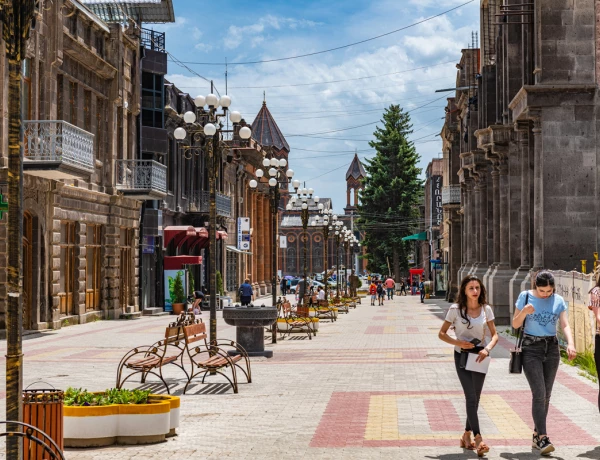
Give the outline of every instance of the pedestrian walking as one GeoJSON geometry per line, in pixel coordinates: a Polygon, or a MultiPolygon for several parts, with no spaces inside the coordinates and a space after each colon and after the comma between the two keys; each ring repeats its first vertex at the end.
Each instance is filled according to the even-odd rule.
{"type": "Polygon", "coordinates": [[[532,447],[539,449],[542,455],[548,455],[555,450],[548,436],[546,424],[550,399],[560,360],[558,340],[556,336],[557,329],[556,325],[559,319],[567,342],[567,353],[570,360],[575,358],[576,352],[568,319],[567,306],[563,298],[555,292],[555,282],[553,274],[546,270],[536,273],[534,285],[534,289],[521,292],[515,304],[515,311],[512,323],[514,329],[524,327],[522,350],[523,369],[532,393],[532,414],[534,425],[532,440],[532,447]]]}
{"type": "Polygon", "coordinates": [[[358,277],[354,272],[354,270],[353,269],[349,278],[350,297],[354,298],[357,297],[357,291],[359,282],[359,278],[358,277]]]}
{"type": "Polygon", "coordinates": [[[241,284],[239,290],[240,294],[240,298],[242,306],[246,306],[250,304],[252,302],[253,298],[253,290],[251,284],[250,286],[250,281],[247,277],[247,279],[245,279],[243,284],[241,284]]]}
{"type": "Polygon", "coordinates": [[[420,299],[421,303],[424,303],[425,293],[424,283],[422,279],[421,280],[418,286],[420,294],[420,299]]]}
{"type": "Polygon", "coordinates": [[[371,296],[371,305],[373,306],[375,305],[375,301],[377,297],[377,287],[374,281],[371,281],[371,283],[369,287],[369,293],[371,296]]]}
{"type": "Polygon", "coordinates": [[[281,281],[280,286],[282,295],[285,296],[287,293],[287,281],[284,277],[281,281]]]}
{"type": "Polygon", "coordinates": [[[392,300],[393,298],[394,290],[395,286],[395,282],[391,276],[388,276],[385,282],[385,286],[387,291],[387,296],[388,300],[392,300]]]}
{"type": "Polygon", "coordinates": [[[298,295],[298,300],[297,305],[303,305],[304,299],[305,296],[307,291],[306,286],[306,277],[303,276],[303,278],[299,280],[299,281],[296,287],[296,291],[298,295]]]}
{"type": "Polygon", "coordinates": [[[491,450],[483,441],[480,428],[478,414],[478,408],[486,374],[480,370],[469,370],[469,354],[477,355],[474,362],[483,364],[487,359],[489,364],[489,354],[498,341],[498,336],[495,326],[493,309],[487,304],[486,291],[482,282],[475,276],[469,275],[462,280],[456,303],[451,305],[438,335],[441,340],[455,346],[454,358],[456,371],[465,396],[467,420],[464,433],[460,439],[460,447],[470,450],[475,450],[480,458],[491,450]],[[449,337],[448,331],[450,327],[454,328],[456,338],[449,337]]]}
{"type": "Polygon", "coordinates": [[[286,284],[286,292],[289,293],[291,292],[291,279],[287,279],[286,284]]]}
{"type": "Polygon", "coordinates": [[[406,285],[404,281],[405,280],[401,280],[400,287],[400,295],[402,295],[406,296],[407,294],[406,289],[406,285]]]}
{"type": "Polygon", "coordinates": [[[204,294],[200,291],[194,291],[194,302],[192,308],[194,315],[201,315],[201,306],[204,299],[204,294]]]}
{"type": "MultiPolygon", "coordinates": [[[[596,367],[596,369],[600,369],[600,273],[599,275],[595,287],[590,290],[589,308],[593,311],[595,319],[595,343],[594,356],[596,367]]],[[[598,400],[598,407],[600,411],[600,393],[599,391],[598,400]]]]}
{"type": "Polygon", "coordinates": [[[384,301],[385,295],[385,290],[382,281],[378,281],[376,290],[379,303],[379,306],[382,306],[384,301]]]}

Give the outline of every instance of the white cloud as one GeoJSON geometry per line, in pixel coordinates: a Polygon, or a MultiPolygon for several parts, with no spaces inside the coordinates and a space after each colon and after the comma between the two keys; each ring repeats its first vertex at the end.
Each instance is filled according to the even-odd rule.
{"type": "Polygon", "coordinates": [[[285,28],[293,30],[301,28],[311,28],[320,24],[316,22],[302,19],[299,20],[292,18],[279,17],[271,15],[266,15],[258,20],[256,23],[243,26],[239,26],[231,25],[224,39],[224,46],[228,49],[234,49],[240,46],[244,41],[249,40],[253,48],[264,41],[263,33],[267,33],[268,29],[273,29],[279,31],[285,28]]]}
{"type": "Polygon", "coordinates": [[[199,41],[194,47],[196,50],[207,53],[208,52],[210,52],[213,48],[213,46],[212,45],[200,42],[199,41]]]}
{"type": "Polygon", "coordinates": [[[192,32],[192,36],[195,40],[199,40],[202,36],[203,34],[201,30],[197,27],[193,27],[192,32]]]}

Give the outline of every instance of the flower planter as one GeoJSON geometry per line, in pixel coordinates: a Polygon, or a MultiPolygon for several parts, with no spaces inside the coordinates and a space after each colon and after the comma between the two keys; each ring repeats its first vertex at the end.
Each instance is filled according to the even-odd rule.
{"type": "Polygon", "coordinates": [[[151,444],[165,441],[166,437],[173,436],[179,423],[179,397],[163,395],[151,395],[148,404],[118,404],[103,406],[64,406],[64,447],[91,447],[106,446],[116,444],[151,444]]]}
{"type": "MultiPolygon", "coordinates": [[[[287,332],[289,328],[289,326],[285,321],[285,319],[281,318],[277,320],[277,327],[279,332],[287,332]]],[[[313,323],[314,330],[317,331],[319,330],[319,319],[314,317],[310,318],[313,323]]],[[[307,328],[306,326],[301,328],[294,328],[294,331],[301,332],[305,332],[307,328]]]]}
{"type": "Polygon", "coordinates": [[[185,309],[185,304],[183,303],[174,303],[172,304],[173,314],[176,315],[180,315],[185,309]]]}

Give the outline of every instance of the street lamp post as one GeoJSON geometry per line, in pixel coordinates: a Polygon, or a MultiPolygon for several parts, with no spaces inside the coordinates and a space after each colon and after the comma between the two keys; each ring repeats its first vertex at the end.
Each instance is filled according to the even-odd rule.
{"type": "Polygon", "coordinates": [[[331,209],[325,210],[323,203],[319,203],[318,206],[319,212],[322,217],[317,216],[312,224],[315,226],[322,225],[323,236],[324,244],[324,258],[325,262],[324,267],[324,279],[323,281],[325,285],[325,298],[329,300],[328,267],[328,250],[329,232],[332,228],[329,219],[333,212],[331,209]]]}
{"type": "MultiPolygon", "coordinates": [[[[216,179],[218,172],[217,163],[222,147],[221,142],[223,133],[232,132],[244,140],[251,138],[251,130],[247,127],[238,125],[242,120],[241,113],[234,111],[230,112],[230,119],[233,124],[233,130],[229,131],[223,130],[219,120],[227,116],[228,109],[231,104],[231,98],[225,94],[220,99],[212,93],[205,96],[197,96],[194,101],[197,109],[197,114],[191,111],[186,112],[183,116],[185,124],[194,124],[198,120],[197,126],[191,129],[190,133],[195,141],[200,141],[203,133],[206,140],[205,144],[208,161],[209,209],[209,261],[210,271],[209,275],[210,339],[211,343],[216,344],[217,338],[216,295],[216,252],[217,248],[216,239],[217,226],[216,211],[216,179]],[[222,112],[217,112],[220,105],[222,112]],[[204,106],[209,106],[206,111],[204,106]]],[[[188,133],[182,126],[174,130],[174,136],[177,141],[183,141],[188,133]]],[[[190,149],[199,148],[190,146],[183,148],[190,149]]]]}
{"type": "MultiPolygon", "coordinates": [[[[312,188],[300,187],[300,180],[293,180],[292,184],[295,191],[296,195],[291,198],[286,208],[288,210],[292,210],[294,205],[298,202],[300,203],[301,211],[301,218],[303,230],[303,268],[304,298],[308,295],[307,276],[307,251],[308,241],[307,230],[309,218],[309,201],[312,199],[317,206],[321,198],[317,196],[313,197],[314,191],[312,188]]],[[[304,299],[303,297],[302,302],[304,305],[304,299]]]]}
{"type": "MultiPolygon", "coordinates": [[[[287,186],[288,180],[292,178],[294,174],[293,169],[286,169],[288,162],[284,159],[279,159],[273,157],[269,158],[264,158],[262,163],[265,168],[269,168],[267,171],[269,177],[268,181],[272,223],[272,305],[277,306],[277,251],[278,247],[277,240],[277,225],[279,205],[281,197],[279,188],[283,185],[287,186]]],[[[259,183],[264,176],[266,180],[264,171],[261,169],[257,169],[255,174],[259,181],[253,179],[249,181],[249,187],[254,190],[257,189],[259,183]]],[[[273,324],[272,342],[277,343],[276,332],[277,324],[273,324]]]]}
{"type": "MultiPolygon", "coordinates": [[[[21,101],[21,67],[25,54],[26,45],[34,17],[36,1],[32,0],[5,0],[0,3],[0,22],[2,26],[2,37],[5,42],[5,50],[8,61],[8,220],[8,260],[6,285],[7,289],[6,327],[7,335],[6,370],[6,420],[22,422],[22,366],[23,362],[22,345],[23,305],[23,251],[22,247],[23,229],[23,139],[21,101]]],[[[16,436],[6,436],[6,450],[7,458],[22,458],[22,439],[16,436]]],[[[21,431],[21,427],[8,423],[7,430],[11,432],[21,431]]]]}
{"type": "Polygon", "coordinates": [[[332,218],[334,222],[333,223],[336,257],[335,255],[336,265],[336,300],[338,300],[340,296],[340,270],[339,272],[340,263],[339,246],[343,239],[343,233],[345,229],[343,225],[342,221],[338,220],[337,215],[334,214],[332,218]]]}

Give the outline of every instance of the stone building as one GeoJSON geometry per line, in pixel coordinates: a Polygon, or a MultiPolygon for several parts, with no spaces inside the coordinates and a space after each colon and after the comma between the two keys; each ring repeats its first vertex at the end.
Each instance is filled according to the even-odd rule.
{"type": "MultiPolygon", "coordinates": [[[[67,0],[39,2],[36,25],[28,42],[23,69],[24,169],[24,227],[23,250],[24,294],[24,329],[57,328],[64,324],[82,323],[93,317],[116,317],[138,310],[137,266],[140,210],[138,201],[124,196],[119,192],[116,174],[116,161],[135,157],[137,142],[136,118],[140,112],[139,63],[139,30],[132,25],[108,24],[80,2],[67,0]]],[[[8,132],[7,118],[3,118],[0,128],[0,187],[6,195],[8,132]]],[[[6,281],[6,216],[0,223],[0,279],[6,281]]],[[[8,64],[4,56],[0,61],[0,72],[4,77],[0,90],[0,103],[3,113],[7,113],[7,76],[8,64]]],[[[3,326],[6,303],[6,286],[0,282],[0,322],[3,326]]]]}
{"type": "Polygon", "coordinates": [[[513,0],[504,3],[489,0],[481,5],[481,50],[465,50],[459,67],[456,97],[459,114],[457,125],[459,141],[446,143],[451,158],[460,157],[459,181],[461,185],[462,241],[462,258],[456,279],[473,272],[484,279],[499,324],[508,324],[518,292],[529,284],[530,272],[541,268],[571,270],[580,266],[580,260],[593,258],[599,236],[598,227],[599,148],[596,141],[597,133],[598,33],[592,0],[573,2],[524,2],[513,0]]]}

